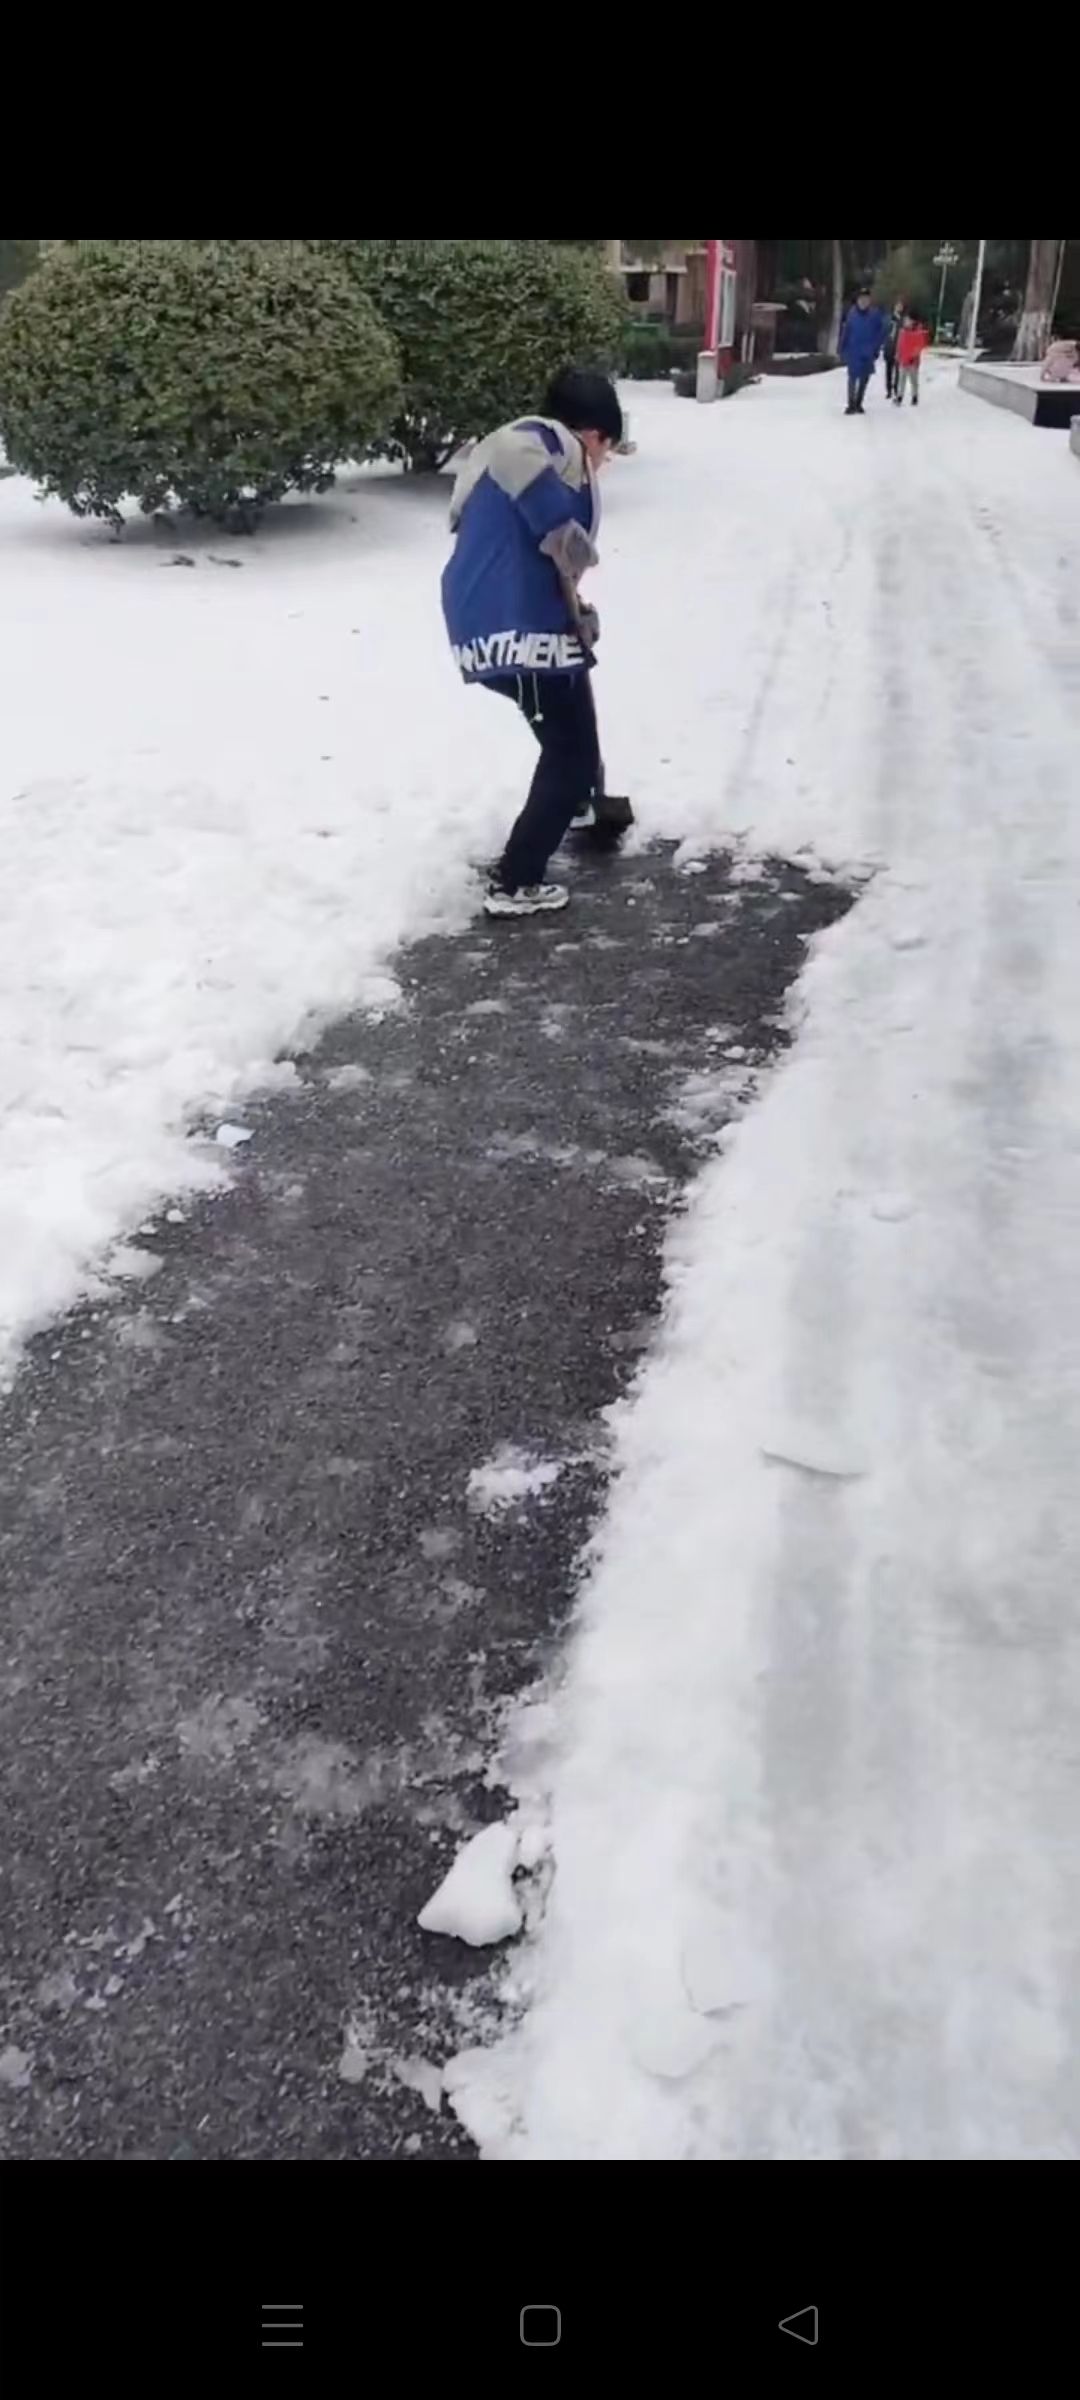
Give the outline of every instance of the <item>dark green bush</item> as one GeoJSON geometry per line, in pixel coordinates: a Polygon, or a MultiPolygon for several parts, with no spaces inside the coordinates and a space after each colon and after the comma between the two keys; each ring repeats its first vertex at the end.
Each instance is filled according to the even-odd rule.
{"type": "Polygon", "coordinates": [[[785,355],[809,355],[815,352],[817,347],[817,326],[813,315],[805,310],[784,311],[777,321],[775,335],[775,349],[785,355]]]}
{"type": "Polygon", "coordinates": [[[834,354],[817,351],[800,351],[788,354],[776,355],[764,362],[762,372],[771,377],[804,378],[809,375],[834,371],[840,363],[834,354]]]}
{"type": "Polygon", "coordinates": [[[640,380],[662,379],[677,371],[696,367],[696,359],[703,342],[702,329],[686,328],[673,329],[666,324],[634,319],[624,326],[622,350],[622,371],[628,378],[640,380]]]}
{"type": "Polygon", "coordinates": [[[620,283],[597,255],[549,242],[410,240],[319,245],[339,252],[401,347],[405,402],[383,447],[417,469],[438,468],[463,441],[537,407],[551,374],[571,364],[617,368],[624,314],[620,283]]]}
{"type": "Polygon", "coordinates": [[[243,522],[290,489],[324,489],[339,461],[358,454],[388,428],[400,401],[399,364],[394,343],[340,265],[302,243],[102,242],[55,251],[7,303],[0,324],[0,436],[10,461],[75,511],[120,523],[119,501],[131,496],[145,512],[177,504],[218,519],[239,515],[243,522]]]}

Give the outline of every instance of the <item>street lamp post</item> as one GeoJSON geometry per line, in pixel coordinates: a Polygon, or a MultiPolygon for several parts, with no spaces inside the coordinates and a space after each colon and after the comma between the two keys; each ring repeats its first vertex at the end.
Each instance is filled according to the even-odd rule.
{"type": "Polygon", "coordinates": [[[981,301],[986,249],[986,240],[980,240],[979,244],[968,345],[969,356],[974,358],[977,348],[978,324],[981,301]]]}
{"type": "Polygon", "coordinates": [[[945,241],[932,262],[941,269],[935,336],[935,342],[939,340],[947,272],[949,268],[957,263],[958,253],[950,241],[945,241]]]}

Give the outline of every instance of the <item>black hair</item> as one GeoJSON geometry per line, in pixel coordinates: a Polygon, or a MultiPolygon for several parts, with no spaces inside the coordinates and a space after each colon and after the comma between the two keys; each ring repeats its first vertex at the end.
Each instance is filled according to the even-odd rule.
{"type": "Polygon", "coordinates": [[[594,370],[570,368],[554,376],[545,396],[542,413],[566,425],[572,431],[596,431],[617,446],[623,439],[623,416],[616,390],[609,378],[594,370]]]}

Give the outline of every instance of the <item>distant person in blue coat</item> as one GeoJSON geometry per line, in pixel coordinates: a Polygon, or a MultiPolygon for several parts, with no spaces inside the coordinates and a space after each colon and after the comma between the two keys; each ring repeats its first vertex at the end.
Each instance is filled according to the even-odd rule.
{"type": "Polygon", "coordinates": [[[873,305],[870,286],[861,287],[845,321],[840,342],[840,357],[847,369],[848,391],[846,414],[862,414],[865,395],[886,335],[886,325],[882,311],[873,305]]]}
{"type": "Polygon", "coordinates": [[[569,897],[564,885],[544,881],[548,860],[571,825],[590,825],[603,776],[591,679],[599,619],[579,597],[580,578],[596,561],[595,539],[599,520],[598,470],[623,438],[623,416],[614,386],[599,372],[567,370],[549,387],[543,412],[505,425],[475,445],[457,476],[449,515],[456,545],[442,576],[443,611],[452,649],[463,678],[515,701],[539,743],[540,755],[528,795],[484,899],[491,916],[525,916],[561,909],[569,897]]]}

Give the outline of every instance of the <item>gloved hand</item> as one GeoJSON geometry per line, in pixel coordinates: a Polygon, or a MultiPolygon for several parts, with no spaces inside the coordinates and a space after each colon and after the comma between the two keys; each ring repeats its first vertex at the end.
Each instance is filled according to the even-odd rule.
{"type": "Polygon", "coordinates": [[[579,601],[577,611],[578,621],[581,638],[586,648],[591,652],[599,641],[600,627],[599,614],[594,606],[579,601]]]}

